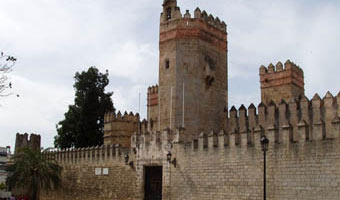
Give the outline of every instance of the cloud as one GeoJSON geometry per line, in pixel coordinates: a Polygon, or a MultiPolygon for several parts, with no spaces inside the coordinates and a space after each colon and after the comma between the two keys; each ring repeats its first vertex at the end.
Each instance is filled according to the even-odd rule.
{"type": "Polygon", "coordinates": [[[37,133],[42,135],[44,142],[43,144],[52,144],[53,142],[52,138],[55,134],[55,125],[57,124],[58,120],[62,118],[62,114],[67,106],[73,102],[69,101],[72,99],[72,91],[69,87],[59,86],[37,82],[28,79],[24,77],[13,75],[12,80],[15,84],[15,88],[14,92],[20,94],[19,99],[14,95],[1,99],[0,115],[1,127],[2,130],[1,135],[2,139],[1,142],[3,146],[14,143],[16,133],[37,133]]]}

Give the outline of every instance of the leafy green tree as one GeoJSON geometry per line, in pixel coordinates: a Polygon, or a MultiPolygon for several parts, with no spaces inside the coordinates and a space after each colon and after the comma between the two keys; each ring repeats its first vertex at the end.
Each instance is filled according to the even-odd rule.
{"type": "Polygon", "coordinates": [[[112,100],[111,99],[113,92],[105,93],[105,87],[109,84],[108,71],[104,73],[100,73],[98,69],[94,67],[90,67],[86,72],[76,73],[74,86],[75,90],[75,96],[74,105],[70,105],[68,110],[65,114],[65,119],[59,122],[57,126],[57,132],[58,134],[55,138],[55,146],[59,148],[67,148],[74,147],[79,148],[99,145],[103,144],[104,114],[109,111],[114,111],[112,100]]]}
{"type": "Polygon", "coordinates": [[[8,174],[7,181],[8,185],[16,190],[25,191],[30,198],[30,199],[35,200],[39,199],[39,195],[41,191],[48,191],[52,189],[59,189],[61,182],[61,177],[62,167],[58,165],[54,159],[48,159],[42,152],[34,150],[27,148],[21,148],[18,153],[14,155],[13,160],[13,165],[10,165],[7,170],[9,175],[8,174]]]}
{"type": "Polygon", "coordinates": [[[0,183],[0,192],[2,190],[6,190],[6,188],[7,188],[5,183],[0,183]]]}

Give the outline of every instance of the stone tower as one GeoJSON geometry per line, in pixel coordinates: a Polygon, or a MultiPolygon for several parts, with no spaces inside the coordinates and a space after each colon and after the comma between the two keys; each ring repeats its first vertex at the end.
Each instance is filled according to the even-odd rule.
{"type": "Polygon", "coordinates": [[[33,150],[40,151],[41,145],[41,136],[36,134],[32,134],[29,136],[26,132],[25,134],[21,134],[17,133],[16,135],[15,148],[15,153],[17,153],[20,149],[21,148],[29,148],[33,150]]]}
{"type": "Polygon", "coordinates": [[[130,147],[131,135],[134,133],[139,132],[140,120],[139,114],[135,114],[135,116],[131,111],[129,114],[126,112],[122,115],[120,111],[116,114],[115,112],[106,113],[104,116],[104,145],[108,145],[117,144],[124,147],[130,147]]]}
{"type": "Polygon", "coordinates": [[[275,67],[272,63],[266,68],[263,64],[260,68],[261,97],[261,101],[268,105],[272,101],[278,105],[283,98],[287,102],[292,98],[298,99],[304,97],[305,93],[304,86],[304,74],[302,69],[295,64],[288,60],[284,65],[279,61],[275,67]]]}
{"type": "Polygon", "coordinates": [[[159,130],[169,128],[172,130],[184,126],[189,138],[197,136],[200,132],[213,130],[218,131],[223,130],[227,112],[225,111],[228,105],[228,88],[227,75],[228,71],[227,58],[227,37],[226,24],[218,19],[197,8],[194,13],[194,18],[188,11],[182,16],[181,12],[176,0],[164,0],[160,21],[159,56],[159,84],[157,97],[153,96],[151,105],[159,109],[158,112],[148,112],[148,118],[154,118],[154,127],[159,130]],[[157,107],[155,101],[158,97],[157,107]]]}
{"type": "Polygon", "coordinates": [[[147,95],[148,105],[147,103],[148,109],[148,114],[147,112],[148,118],[148,129],[152,131],[157,130],[158,130],[158,120],[159,110],[158,97],[159,99],[158,92],[158,85],[156,85],[148,88],[147,95]]]}

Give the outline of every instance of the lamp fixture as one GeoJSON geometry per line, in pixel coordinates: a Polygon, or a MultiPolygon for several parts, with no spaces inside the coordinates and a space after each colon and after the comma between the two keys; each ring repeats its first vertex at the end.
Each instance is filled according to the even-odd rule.
{"type": "Polygon", "coordinates": [[[167,155],[167,160],[169,164],[173,164],[176,169],[177,163],[177,161],[175,157],[173,160],[171,160],[172,156],[171,152],[169,151],[167,155]]]}
{"type": "Polygon", "coordinates": [[[128,165],[133,168],[133,161],[130,161],[129,163],[129,155],[127,154],[125,154],[124,158],[126,166],[127,165],[128,165]]]}

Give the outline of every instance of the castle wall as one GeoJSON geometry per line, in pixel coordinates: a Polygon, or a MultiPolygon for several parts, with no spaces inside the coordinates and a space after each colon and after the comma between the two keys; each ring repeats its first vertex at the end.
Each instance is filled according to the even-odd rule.
{"type": "MultiPolygon", "coordinates": [[[[42,199],[116,199],[143,199],[144,193],[145,168],[149,166],[162,166],[163,172],[162,193],[164,199],[209,199],[213,200],[232,199],[238,200],[247,199],[262,199],[263,183],[263,154],[260,143],[260,137],[263,133],[270,139],[267,155],[267,193],[268,199],[278,200],[285,199],[303,200],[338,199],[340,187],[340,125],[339,110],[340,94],[335,97],[328,92],[322,100],[317,94],[310,100],[304,98],[297,102],[293,100],[287,103],[284,101],[279,105],[272,104],[266,105],[262,103],[256,108],[253,104],[246,108],[242,105],[238,110],[232,107],[228,121],[228,131],[211,132],[201,132],[197,140],[189,142],[184,142],[185,129],[173,130],[166,130],[162,132],[149,132],[145,130],[140,134],[133,134],[131,138],[131,148],[125,148],[110,146],[55,152],[46,155],[54,158],[64,167],[63,182],[64,188],[60,191],[44,194],[42,199]],[[96,168],[109,168],[109,174],[105,176],[98,176],[94,174],[96,168]],[[125,164],[124,157],[127,153],[129,157],[129,165],[125,164]],[[170,164],[167,159],[167,155],[170,151],[172,155],[170,164]]],[[[145,120],[142,124],[146,125],[145,120]]]]}
{"type": "MultiPolygon", "coordinates": [[[[235,139],[229,138],[230,145],[224,147],[224,135],[214,136],[210,136],[206,137],[208,146],[204,147],[204,141],[203,136],[199,142],[198,149],[188,145],[185,149],[181,146],[175,148],[177,163],[176,169],[172,164],[171,167],[170,188],[171,199],[206,199],[210,200],[229,199],[239,200],[252,199],[262,199],[263,195],[263,153],[261,149],[258,134],[256,134],[255,146],[248,146],[244,138],[240,145],[235,145],[235,139]],[[218,137],[215,147],[213,141],[215,136],[218,137]]],[[[297,200],[304,199],[312,200],[327,199],[339,199],[339,194],[340,168],[338,167],[340,162],[339,144],[340,141],[338,137],[337,139],[325,141],[304,142],[285,144],[275,144],[271,139],[267,159],[267,198],[272,200],[291,199],[297,200]]]]}
{"type": "Polygon", "coordinates": [[[129,200],[134,199],[135,193],[136,173],[130,166],[125,164],[124,157],[127,152],[133,160],[133,153],[127,151],[127,149],[111,145],[109,146],[105,146],[93,148],[68,150],[59,152],[53,152],[45,155],[57,160],[59,164],[63,167],[62,182],[62,188],[56,191],[42,192],[40,199],[45,200],[104,200],[108,199],[119,200],[129,200]],[[108,175],[103,173],[107,169],[108,175]],[[101,173],[96,176],[96,171],[101,173]]]}
{"type": "MultiPolygon", "coordinates": [[[[179,130],[175,133],[169,129],[162,133],[156,132],[133,136],[132,146],[137,148],[138,161],[137,168],[137,176],[143,177],[143,166],[156,165],[163,166],[163,194],[165,199],[262,199],[263,193],[263,154],[260,144],[260,135],[265,134],[270,140],[269,150],[267,154],[267,193],[268,199],[338,199],[340,186],[340,154],[338,150],[340,146],[340,121],[338,112],[340,95],[334,97],[328,92],[322,100],[317,93],[311,101],[305,98],[298,102],[293,100],[287,103],[283,101],[280,105],[270,104],[271,105],[260,104],[257,109],[253,104],[247,110],[243,105],[237,110],[233,107],[230,111],[229,126],[228,132],[202,132],[197,140],[188,143],[184,142],[182,136],[186,130],[179,130]],[[172,154],[172,160],[176,158],[176,166],[167,162],[166,154],[169,150],[172,154]]],[[[142,191],[143,179],[139,177],[136,191],[142,191]]],[[[136,197],[142,200],[143,193],[136,197]]]]}

